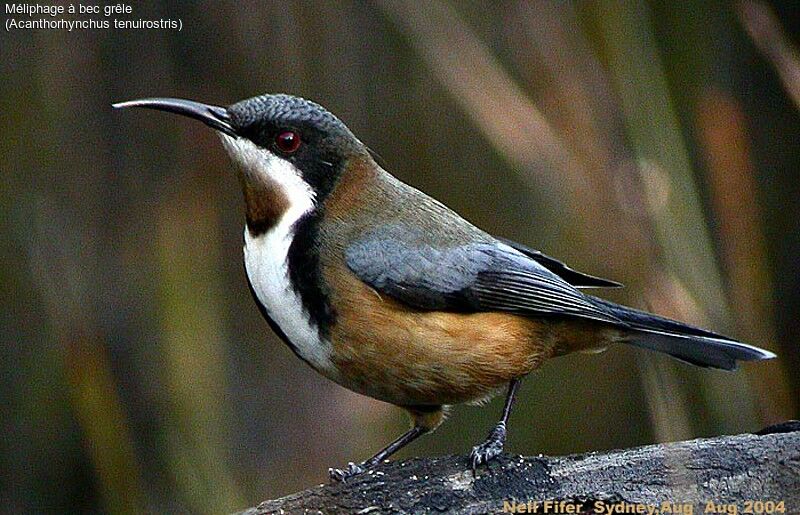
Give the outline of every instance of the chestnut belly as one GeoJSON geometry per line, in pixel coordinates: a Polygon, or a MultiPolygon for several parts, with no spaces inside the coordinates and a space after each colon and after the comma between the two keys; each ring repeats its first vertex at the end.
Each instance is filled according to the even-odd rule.
{"type": "Polygon", "coordinates": [[[331,333],[331,359],[339,375],[338,381],[352,390],[398,405],[436,405],[480,401],[502,389],[512,379],[529,373],[554,353],[556,343],[547,323],[505,313],[481,313],[467,314],[443,312],[424,312],[393,309],[340,313],[331,333]]]}
{"type": "Polygon", "coordinates": [[[336,374],[328,376],[351,390],[400,406],[443,405],[482,401],[503,389],[512,379],[526,375],[551,357],[606,346],[622,338],[620,331],[610,324],[572,317],[532,317],[503,312],[464,313],[415,309],[378,292],[361,281],[345,268],[337,263],[338,273],[326,274],[333,304],[336,308],[336,320],[329,330],[330,359],[336,374]]]}

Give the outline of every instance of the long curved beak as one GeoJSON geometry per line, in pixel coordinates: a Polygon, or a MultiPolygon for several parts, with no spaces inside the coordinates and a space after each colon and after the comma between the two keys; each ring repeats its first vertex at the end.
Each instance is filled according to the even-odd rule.
{"type": "Polygon", "coordinates": [[[196,119],[216,130],[233,137],[237,136],[236,132],[231,124],[229,116],[225,108],[217,106],[204,104],[190,100],[171,98],[147,98],[116,103],[112,106],[118,109],[132,107],[137,107],[164,111],[174,113],[196,119]]]}

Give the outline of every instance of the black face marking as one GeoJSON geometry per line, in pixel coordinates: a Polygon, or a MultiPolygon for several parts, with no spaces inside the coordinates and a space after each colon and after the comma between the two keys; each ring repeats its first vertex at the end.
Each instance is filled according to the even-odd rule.
{"type": "Polygon", "coordinates": [[[287,95],[264,95],[239,102],[227,108],[231,124],[238,135],[292,163],[301,173],[303,178],[315,191],[319,200],[331,192],[343,168],[343,164],[351,157],[368,153],[367,149],[338,118],[317,104],[304,99],[287,95]],[[300,138],[301,142],[298,148],[290,153],[284,152],[276,142],[277,137],[287,131],[295,132],[300,138]]]}
{"type": "Polygon", "coordinates": [[[319,236],[319,223],[324,209],[323,205],[302,217],[294,226],[295,234],[288,252],[288,265],[290,280],[293,287],[298,294],[312,322],[317,325],[321,339],[327,339],[332,325],[335,321],[336,313],[329,301],[326,284],[322,276],[320,265],[318,240],[319,236]]]}

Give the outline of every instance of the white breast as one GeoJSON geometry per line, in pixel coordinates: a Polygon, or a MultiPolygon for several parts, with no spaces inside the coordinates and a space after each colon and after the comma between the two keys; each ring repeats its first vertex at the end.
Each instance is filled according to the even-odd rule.
{"type": "Polygon", "coordinates": [[[314,209],[314,192],[302,178],[300,172],[289,162],[241,138],[233,138],[223,135],[223,142],[230,155],[249,175],[249,180],[268,180],[281,188],[289,201],[289,207],[283,214],[278,223],[267,232],[254,236],[245,227],[244,236],[244,255],[246,272],[258,299],[270,317],[281,329],[301,357],[316,369],[330,376],[333,372],[333,366],[330,359],[331,345],[320,338],[318,328],[310,319],[298,294],[292,286],[288,271],[288,253],[294,235],[292,226],[305,214],[314,209]]]}
{"type": "Polygon", "coordinates": [[[287,256],[291,241],[290,226],[282,220],[280,224],[266,233],[253,238],[245,228],[245,238],[244,255],[246,272],[258,299],[274,322],[279,326],[301,357],[320,372],[328,372],[332,369],[330,343],[320,339],[317,326],[311,322],[299,296],[292,286],[289,278],[287,256]]]}

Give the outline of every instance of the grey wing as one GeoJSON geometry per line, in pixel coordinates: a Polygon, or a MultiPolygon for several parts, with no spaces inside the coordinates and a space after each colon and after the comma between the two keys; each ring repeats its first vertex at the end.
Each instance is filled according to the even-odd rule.
{"type": "Polygon", "coordinates": [[[356,242],[346,249],[346,264],[359,278],[379,292],[418,309],[472,312],[483,311],[504,311],[526,315],[567,315],[615,323],[621,322],[606,309],[581,293],[557,275],[527,256],[501,243],[473,243],[442,249],[419,243],[407,244],[396,239],[371,237],[356,242]]]}
{"type": "Polygon", "coordinates": [[[534,260],[572,285],[578,288],[618,288],[624,286],[620,283],[574,270],[564,263],[541,252],[516,242],[503,238],[498,238],[499,241],[506,244],[534,260]]]}

